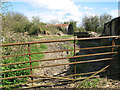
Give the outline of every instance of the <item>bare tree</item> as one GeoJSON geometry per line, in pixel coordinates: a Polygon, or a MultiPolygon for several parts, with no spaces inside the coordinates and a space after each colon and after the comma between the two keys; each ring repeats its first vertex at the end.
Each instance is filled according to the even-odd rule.
{"type": "Polygon", "coordinates": [[[32,17],[32,21],[36,26],[40,21],[40,17],[38,16],[34,16],[32,17]]]}

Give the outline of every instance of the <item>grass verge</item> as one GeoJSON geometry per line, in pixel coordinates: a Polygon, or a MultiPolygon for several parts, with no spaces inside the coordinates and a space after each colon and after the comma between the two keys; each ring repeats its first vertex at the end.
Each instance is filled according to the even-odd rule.
{"type": "Polygon", "coordinates": [[[68,35],[66,36],[44,36],[40,37],[36,36],[32,38],[37,39],[50,38],[59,38],[63,39],[64,38],[69,38],[74,36],[68,35]]]}
{"type": "MultiPolygon", "coordinates": [[[[14,57],[6,58],[2,60],[2,64],[14,63],[19,62],[29,61],[29,57],[28,55],[26,56],[22,56],[14,57]]],[[[1,76],[2,78],[13,77],[17,76],[30,75],[30,70],[21,70],[23,71],[10,72],[6,73],[2,73],[1,76]]],[[[2,86],[17,84],[22,83],[27,81],[28,77],[26,78],[16,78],[12,79],[2,80],[2,86]]],[[[26,64],[11,65],[1,67],[2,71],[5,71],[19,69],[26,68],[30,67],[30,63],[24,63],[26,64]]],[[[43,44],[35,45],[34,44],[30,46],[31,48],[31,53],[34,53],[41,52],[46,49],[47,49],[47,46],[43,44]]],[[[6,48],[6,49],[5,51],[10,54],[6,54],[8,55],[12,54],[14,55],[18,54],[16,55],[20,54],[27,53],[29,52],[26,50],[25,51],[21,49],[21,53],[18,48],[18,53],[16,49],[12,52],[10,51],[11,49],[6,48]],[[14,52],[15,51],[17,52],[14,52]]],[[[35,55],[31,55],[31,59],[34,60],[39,60],[45,57],[44,56],[43,54],[33,54],[35,55]]],[[[32,67],[34,67],[38,65],[39,64],[38,62],[34,62],[33,64],[32,62],[32,67]]],[[[12,90],[13,88],[7,87],[9,88],[5,88],[5,90],[12,90]]],[[[16,87],[14,88],[19,88],[20,87],[16,87]]]]}
{"type": "Polygon", "coordinates": [[[79,85],[79,88],[83,87],[84,88],[96,88],[100,80],[100,78],[94,78],[96,79],[91,79],[84,82],[79,85]]]}

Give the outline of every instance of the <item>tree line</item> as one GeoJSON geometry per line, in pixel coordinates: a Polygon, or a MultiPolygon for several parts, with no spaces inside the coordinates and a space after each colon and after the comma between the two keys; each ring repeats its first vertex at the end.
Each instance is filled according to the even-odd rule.
{"type": "Polygon", "coordinates": [[[69,29],[68,28],[70,35],[72,33],[73,34],[75,32],[80,32],[91,31],[95,32],[100,33],[102,34],[104,29],[104,24],[112,20],[112,16],[108,14],[102,14],[104,15],[96,16],[98,15],[92,16],[85,16],[82,21],[82,25],[80,27],[76,27],[76,23],[78,23],[74,21],[70,22],[69,29]]]}
{"type": "MultiPolygon", "coordinates": [[[[8,31],[8,29],[17,33],[18,32],[25,33],[23,32],[28,32],[29,35],[37,35],[38,33],[42,34],[43,31],[41,30],[45,29],[43,30],[47,29],[45,30],[49,29],[44,26],[48,24],[46,23],[41,22],[39,17],[37,16],[32,17],[32,21],[29,21],[29,19],[27,17],[20,13],[16,12],[8,12],[8,13],[4,15],[3,24],[2,22],[3,30],[4,32],[7,28],[8,31]]],[[[105,15],[97,16],[86,16],[83,18],[82,25],[79,27],[78,28],[76,24],[78,23],[76,21],[64,22],[64,24],[68,23],[69,24],[68,31],[64,30],[65,29],[57,28],[60,30],[64,32],[64,33],[73,34],[73,32],[81,31],[79,32],[86,31],[93,31],[98,33],[102,33],[104,28],[104,24],[107,22],[109,22],[112,18],[113,17],[107,14],[103,14],[105,15]]]]}
{"type": "MultiPolygon", "coordinates": [[[[43,34],[44,31],[51,31],[52,28],[52,31],[56,31],[59,30],[63,32],[63,33],[72,34],[75,32],[80,31],[80,32],[87,31],[93,31],[98,33],[102,33],[104,28],[104,24],[107,22],[109,22],[112,18],[112,16],[108,14],[104,14],[99,16],[95,15],[96,16],[85,16],[82,20],[82,25],[78,27],[77,26],[77,21],[70,21],[62,23],[64,24],[69,24],[68,30],[66,30],[60,27],[46,27],[44,26],[48,24],[46,23],[41,22],[40,17],[36,16],[33,16],[31,21],[24,15],[18,12],[4,12],[8,10],[4,10],[6,9],[11,5],[7,2],[2,2],[1,5],[0,10],[1,8],[2,13],[0,13],[0,14],[2,17],[2,29],[5,34],[8,31],[14,31],[15,33],[19,32],[21,33],[28,32],[29,35],[34,35],[43,34]],[[6,5],[7,4],[9,5],[6,5]]],[[[58,22],[53,20],[54,24],[57,24],[58,22]]],[[[53,23],[48,23],[51,24],[53,23]]]]}

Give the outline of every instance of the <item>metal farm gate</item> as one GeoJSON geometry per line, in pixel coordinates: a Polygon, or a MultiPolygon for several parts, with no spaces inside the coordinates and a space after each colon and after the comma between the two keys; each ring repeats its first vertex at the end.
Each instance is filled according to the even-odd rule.
{"type": "Polygon", "coordinates": [[[0,88],[4,88],[3,89],[11,87],[11,88],[14,87],[20,86],[20,87],[25,89],[27,88],[31,88],[43,86],[54,84],[56,84],[59,82],[47,83],[40,85],[34,85],[34,82],[39,82],[47,78],[52,79],[58,79],[68,81],[69,83],[73,83],[73,82],[81,80],[81,83],[93,77],[99,73],[104,71],[105,69],[109,67],[109,65],[105,66],[105,67],[100,69],[99,71],[84,73],[77,74],[76,71],[77,68],[76,67],[77,64],[85,63],[96,62],[102,61],[113,60],[113,58],[112,57],[108,58],[97,59],[95,60],[78,61],[77,62],[76,58],[81,57],[95,56],[104,55],[108,55],[117,54],[116,50],[115,52],[114,49],[116,47],[120,47],[120,45],[116,45],[115,42],[115,40],[119,38],[119,36],[106,36],[104,37],[99,37],[83,38],[66,39],[58,40],[51,40],[43,41],[27,42],[18,43],[4,44],[0,45],[0,47],[9,47],[14,46],[27,45],[28,53],[26,54],[12,55],[8,55],[0,56],[1,59],[4,60],[5,60],[5,58],[17,57],[22,56],[27,56],[29,57],[29,61],[18,62],[12,63],[4,63],[0,64],[1,67],[8,67],[14,65],[18,65],[22,64],[29,63],[30,66],[28,67],[17,69],[9,70],[5,70],[4,72],[4,68],[1,72],[0,70],[1,77],[0,79],[2,83],[4,79],[5,80],[11,80],[16,78],[17,79],[22,78],[26,78],[28,77],[32,79],[28,81],[27,79],[26,82],[16,84],[12,83],[11,85],[5,84],[7,85],[2,85],[0,88]],[[44,68],[54,67],[58,66],[62,66],[64,65],[74,65],[74,74],[63,77],[54,77],[43,75],[33,75],[33,69],[44,68]],[[31,53],[31,50],[30,45],[35,44],[48,43],[61,42],[65,42],[68,41],[73,41],[74,44],[74,49],[66,50],[53,51],[45,52],[39,52],[31,53]],[[108,46],[91,47],[85,48],[75,48],[76,47],[75,45],[76,41],[93,40],[100,40],[103,39],[111,39],[112,41],[112,45],[108,46]],[[33,60],[31,59],[31,55],[38,54],[54,53],[59,52],[65,52],[67,51],[74,51],[74,56],[59,58],[49,59],[33,60]],[[42,66],[33,67],[32,64],[34,62],[40,62],[56,60],[67,59],[72,59],[70,58],[74,59],[74,62],[66,63],[62,64],[58,64],[42,66]],[[111,52],[98,53],[85,55],[76,55],[76,51],[78,50],[78,51],[94,49],[102,49],[105,48],[112,48],[111,52]],[[23,71],[25,70],[30,70],[30,74],[28,75],[17,75],[13,77],[9,76],[5,78],[3,74],[5,73],[16,72],[23,71]],[[90,74],[90,76],[86,78],[76,78],[76,76],[84,75],[88,75],[86,74],[90,74]],[[30,83],[31,83],[31,86],[25,87],[21,87],[23,86],[30,83]],[[41,79],[38,80],[34,80],[36,77],[41,79]],[[73,77],[75,78],[70,78],[73,77]]]}

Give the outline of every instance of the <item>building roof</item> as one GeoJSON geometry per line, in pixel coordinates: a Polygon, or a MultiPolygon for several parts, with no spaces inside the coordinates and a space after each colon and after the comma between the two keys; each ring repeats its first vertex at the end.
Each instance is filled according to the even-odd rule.
{"type": "Polygon", "coordinates": [[[120,19],[120,15],[119,17],[117,17],[108,22],[104,23],[107,24],[114,21],[118,19],[120,19]]]}

